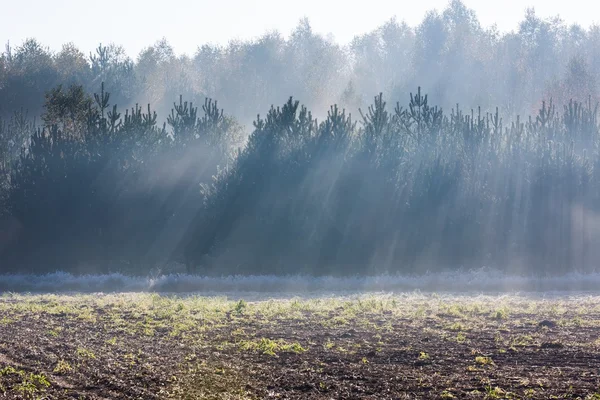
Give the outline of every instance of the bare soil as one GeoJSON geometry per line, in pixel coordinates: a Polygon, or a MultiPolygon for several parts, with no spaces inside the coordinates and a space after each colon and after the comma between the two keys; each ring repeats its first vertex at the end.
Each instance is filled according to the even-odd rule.
{"type": "Polygon", "coordinates": [[[0,399],[162,399],[173,398],[242,399],[412,399],[465,398],[600,399],[600,297],[561,298],[548,300],[506,297],[442,298],[435,296],[377,297],[323,300],[279,300],[248,303],[224,300],[205,300],[143,295],[115,295],[107,296],[6,296],[0,300],[0,399]]]}

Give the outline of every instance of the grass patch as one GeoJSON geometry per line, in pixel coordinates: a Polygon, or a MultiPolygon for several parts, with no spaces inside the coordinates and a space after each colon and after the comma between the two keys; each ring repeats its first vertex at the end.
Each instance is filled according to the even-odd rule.
{"type": "Polygon", "coordinates": [[[308,351],[297,342],[289,343],[282,339],[274,340],[267,338],[262,338],[258,340],[244,340],[238,343],[240,349],[244,351],[252,351],[267,355],[276,356],[280,352],[289,352],[299,354],[308,351]]]}

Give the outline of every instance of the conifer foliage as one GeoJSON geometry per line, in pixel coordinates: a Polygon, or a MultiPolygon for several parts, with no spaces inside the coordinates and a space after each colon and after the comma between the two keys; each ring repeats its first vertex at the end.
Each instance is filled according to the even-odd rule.
{"type": "Polygon", "coordinates": [[[118,271],[141,274],[174,261],[186,264],[189,272],[205,274],[329,274],[420,273],[448,268],[490,267],[546,274],[596,270],[600,192],[600,136],[597,106],[590,97],[584,103],[572,99],[558,108],[553,100],[543,101],[534,115],[505,122],[498,111],[464,110],[457,105],[448,112],[436,106],[420,87],[408,96],[408,104],[390,107],[381,92],[355,121],[345,109],[333,104],[321,122],[294,98],[256,118],[244,144],[241,126],[208,98],[200,109],[180,95],[163,125],[150,105],[119,111],[102,83],[97,94],[90,95],[80,86],[59,86],[47,93],[41,126],[37,126],[21,111],[0,123],[0,255],[2,272],[15,271],[41,273],[58,269],[81,273],[118,271]]]}
{"type": "MultiPolygon", "coordinates": [[[[147,265],[177,257],[177,246],[161,236],[168,230],[176,230],[173,226],[182,210],[188,212],[187,220],[194,218],[189,213],[189,203],[193,202],[196,212],[202,201],[199,184],[215,173],[216,164],[226,161],[225,144],[201,155],[195,142],[218,136],[229,137],[223,130],[240,133],[234,121],[223,115],[214,102],[207,100],[203,115],[197,118],[194,110],[190,132],[182,132],[175,121],[169,120],[169,124],[175,124],[172,132],[167,132],[166,126],[158,126],[156,112],[136,106],[122,113],[110,101],[110,96],[101,84],[101,91],[92,97],[84,93],[81,87],[57,88],[47,94],[43,127],[29,127],[30,136],[18,157],[11,160],[7,153],[6,145],[2,146],[3,208],[9,218],[0,229],[12,232],[3,236],[3,267],[34,272],[42,272],[56,268],[83,272],[88,264],[97,271],[106,272],[118,261],[123,265],[140,262],[147,265]],[[189,157],[184,169],[170,161],[189,157]],[[186,148],[197,149],[192,160],[186,148]],[[207,165],[207,153],[212,157],[207,165]]],[[[19,124],[3,124],[4,134],[19,137],[19,124]]]]}
{"type": "Polygon", "coordinates": [[[265,119],[258,117],[247,145],[228,172],[220,176],[210,188],[202,218],[187,247],[188,262],[204,272],[241,273],[288,273],[345,274],[386,272],[415,273],[448,268],[491,266],[495,268],[543,273],[594,270],[595,251],[591,243],[600,238],[593,225],[598,205],[598,139],[597,108],[590,102],[583,104],[571,100],[560,114],[550,102],[544,102],[537,115],[505,126],[497,111],[483,114],[481,110],[466,113],[457,107],[446,114],[440,108],[431,106],[419,87],[405,109],[398,104],[391,112],[380,93],[357,124],[335,105],[324,122],[318,123],[307,110],[291,99],[282,108],[271,108],[265,119]]]}

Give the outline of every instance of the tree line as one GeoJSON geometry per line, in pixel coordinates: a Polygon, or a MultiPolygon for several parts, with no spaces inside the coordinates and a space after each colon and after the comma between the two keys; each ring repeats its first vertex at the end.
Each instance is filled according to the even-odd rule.
{"type": "Polygon", "coordinates": [[[275,31],[250,41],[233,41],[226,46],[200,45],[195,54],[177,56],[165,39],[143,50],[134,61],[117,44],[101,45],[87,56],[70,43],[54,53],[32,38],[15,47],[9,44],[0,55],[0,271],[46,272],[58,269],[76,272],[105,272],[116,270],[142,274],[173,261],[185,264],[190,272],[210,274],[251,273],[359,274],[389,272],[411,273],[483,266],[542,274],[593,270],[600,229],[597,211],[600,185],[597,107],[600,64],[600,27],[567,26],[560,18],[541,19],[529,9],[516,31],[505,33],[481,26],[475,14],[459,0],[451,0],[442,12],[430,11],[416,28],[393,19],[343,46],[313,31],[308,20],[302,20],[287,39],[275,31]],[[416,88],[415,81],[425,84],[428,95],[416,88]],[[275,108],[292,94],[306,103],[291,99],[275,108]]]}
{"type": "Polygon", "coordinates": [[[259,274],[274,273],[331,274],[418,273],[443,269],[488,266],[504,270],[548,274],[595,270],[600,236],[600,141],[597,104],[590,97],[584,103],[573,99],[558,107],[553,100],[543,101],[534,115],[505,122],[498,111],[464,110],[458,105],[448,111],[433,105],[420,87],[410,94],[408,102],[389,106],[381,93],[355,118],[335,104],[320,121],[294,98],[256,118],[246,142],[241,125],[208,98],[200,108],[180,97],[162,125],[150,106],[119,110],[103,87],[91,97],[81,86],[57,87],[46,94],[42,123],[38,127],[20,112],[0,124],[0,152],[2,163],[0,243],[2,270],[40,273],[58,269],[76,272],[107,272],[117,269],[145,275],[152,267],[174,261],[186,264],[189,272],[208,274],[259,274]],[[28,144],[16,149],[22,139],[28,144]]]}

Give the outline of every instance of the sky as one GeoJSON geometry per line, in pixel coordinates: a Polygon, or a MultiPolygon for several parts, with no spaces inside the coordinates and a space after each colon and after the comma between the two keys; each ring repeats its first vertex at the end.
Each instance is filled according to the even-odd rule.
{"type": "MultiPolygon", "coordinates": [[[[366,2],[354,2],[345,0],[304,0],[294,2],[287,0],[179,0],[174,2],[151,0],[104,0],[100,2],[90,2],[83,0],[7,0],[0,8],[0,45],[10,41],[12,46],[18,46],[27,38],[34,37],[54,51],[60,50],[63,44],[72,42],[87,54],[101,44],[115,43],[122,45],[130,57],[135,58],[141,50],[163,38],[167,39],[177,54],[193,54],[199,46],[206,43],[227,44],[230,40],[255,38],[268,31],[276,30],[287,36],[303,17],[307,17],[314,31],[331,36],[339,43],[348,43],[354,36],[371,31],[394,16],[413,26],[417,25],[428,11],[434,9],[443,10],[450,0],[395,0],[370,0],[366,2]]],[[[595,0],[556,1],[552,0],[505,0],[499,1],[479,0],[463,0],[464,4],[475,11],[481,23],[485,26],[496,24],[500,31],[515,30],[527,7],[534,7],[537,15],[544,18],[559,15],[566,23],[577,23],[585,27],[599,21],[600,13],[596,12],[595,0]]]]}

